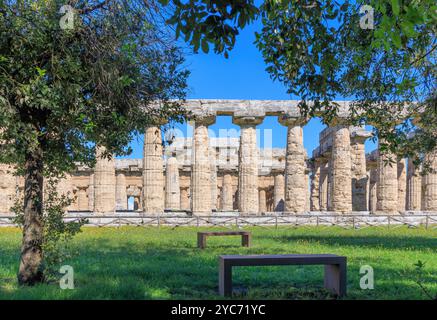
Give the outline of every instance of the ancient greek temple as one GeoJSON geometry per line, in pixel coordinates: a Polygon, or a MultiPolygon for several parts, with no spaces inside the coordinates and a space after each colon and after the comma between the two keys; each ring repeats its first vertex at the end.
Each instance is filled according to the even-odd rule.
{"type": "MultiPolygon", "coordinates": [[[[190,110],[194,122],[193,135],[189,138],[176,138],[171,145],[163,146],[161,127],[164,123],[158,123],[145,129],[143,159],[103,159],[98,156],[102,150],[97,150],[97,163],[95,168],[78,166],[76,171],[69,174],[58,186],[60,193],[70,192],[76,199],[68,209],[72,212],[91,212],[96,215],[132,210],[152,215],[178,213],[190,215],[206,216],[228,212],[235,212],[241,215],[261,215],[273,212],[288,214],[315,214],[319,212],[342,214],[357,212],[373,214],[392,214],[422,212],[437,212],[437,152],[425,156],[431,161],[434,171],[422,176],[410,159],[397,159],[389,166],[385,160],[394,156],[374,151],[366,155],[364,143],[372,135],[362,127],[351,127],[346,120],[349,114],[349,101],[336,101],[340,106],[339,112],[330,125],[319,134],[319,145],[309,156],[303,146],[303,127],[309,120],[301,116],[297,106],[298,101],[232,100],[188,100],[184,106],[190,110]],[[286,148],[257,148],[256,126],[262,123],[266,116],[277,116],[280,124],[287,128],[286,148]],[[208,127],[221,115],[232,116],[232,122],[240,127],[240,138],[209,138],[208,127]]],[[[23,189],[23,178],[13,176],[4,165],[0,165],[0,213],[7,213],[15,198],[23,189]]]]}

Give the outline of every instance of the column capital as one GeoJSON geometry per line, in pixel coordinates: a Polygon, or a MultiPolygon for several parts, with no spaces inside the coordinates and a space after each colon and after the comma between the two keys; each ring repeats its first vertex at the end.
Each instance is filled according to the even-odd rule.
{"type": "Polygon", "coordinates": [[[232,119],[232,123],[236,125],[243,126],[255,126],[260,124],[263,122],[264,118],[263,116],[234,116],[232,119]]]}
{"type": "Polygon", "coordinates": [[[295,116],[283,115],[279,117],[278,118],[279,123],[285,126],[303,126],[308,122],[308,118],[299,116],[295,116]]]}
{"type": "Polygon", "coordinates": [[[337,127],[335,126],[341,127],[345,127],[345,126],[349,127],[351,125],[350,121],[351,122],[349,118],[345,117],[338,116],[334,116],[330,119],[329,119],[327,123],[329,127],[337,127]]]}
{"type": "Polygon", "coordinates": [[[214,124],[216,120],[216,116],[215,115],[207,114],[201,114],[203,115],[197,114],[199,115],[195,115],[189,120],[195,123],[193,124],[195,125],[199,125],[208,126],[214,124]]]}

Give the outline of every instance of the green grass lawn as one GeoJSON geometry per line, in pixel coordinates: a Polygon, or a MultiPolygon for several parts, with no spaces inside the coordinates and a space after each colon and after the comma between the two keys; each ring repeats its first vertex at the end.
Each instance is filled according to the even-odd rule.
{"type": "MultiPolygon", "coordinates": [[[[74,267],[75,277],[75,290],[61,290],[57,283],[40,285],[30,288],[19,288],[16,282],[21,237],[20,230],[15,228],[0,228],[0,299],[218,299],[218,256],[224,254],[257,254],[328,253],[348,256],[348,299],[427,299],[426,295],[415,281],[415,263],[419,260],[425,262],[423,281],[424,287],[435,295],[437,291],[437,230],[399,228],[395,229],[379,228],[370,228],[359,230],[345,230],[337,227],[319,228],[283,228],[275,229],[247,228],[253,232],[252,248],[240,248],[240,237],[213,237],[208,239],[208,248],[202,250],[196,249],[196,233],[199,229],[184,227],[173,230],[166,228],[123,227],[119,228],[102,228],[84,227],[82,233],[75,237],[72,246],[75,252],[74,257],[64,263],[74,267]],[[362,290],[359,285],[360,277],[359,269],[363,265],[370,265],[374,268],[375,286],[373,290],[362,290]]],[[[333,298],[323,290],[323,266],[281,266],[277,267],[252,267],[236,268],[233,276],[237,295],[233,298],[304,299],[328,299],[333,298]]]]}

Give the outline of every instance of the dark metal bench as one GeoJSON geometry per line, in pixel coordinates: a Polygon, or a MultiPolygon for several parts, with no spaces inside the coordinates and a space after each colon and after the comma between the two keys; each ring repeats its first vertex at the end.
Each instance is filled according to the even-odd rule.
{"type": "Polygon", "coordinates": [[[223,296],[232,296],[232,267],[241,266],[263,266],[286,265],[325,265],[324,282],[324,287],[328,290],[336,294],[340,297],[346,295],[347,269],[347,257],[330,254],[288,254],[286,255],[224,255],[219,257],[219,294],[223,296]]]}
{"type": "Polygon", "coordinates": [[[206,238],[209,236],[238,236],[238,235],[242,236],[242,246],[249,247],[250,247],[251,239],[251,233],[246,231],[224,231],[220,232],[199,232],[197,233],[198,241],[198,248],[204,249],[206,246],[206,238]]]}

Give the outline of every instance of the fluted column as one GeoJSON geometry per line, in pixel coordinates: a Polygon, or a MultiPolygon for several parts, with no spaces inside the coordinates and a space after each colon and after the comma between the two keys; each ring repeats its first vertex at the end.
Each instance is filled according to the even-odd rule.
{"type": "Polygon", "coordinates": [[[179,171],[178,162],[175,157],[167,158],[166,173],[165,196],[165,209],[170,210],[180,210],[180,194],[179,171]]]}
{"type": "Polygon", "coordinates": [[[375,213],[377,209],[377,190],[378,172],[377,168],[370,168],[369,175],[369,204],[368,204],[370,212],[375,213]]]}
{"type": "Polygon", "coordinates": [[[352,188],[352,207],[353,211],[368,211],[367,185],[368,181],[366,165],[365,146],[365,141],[368,137],[368,134],[363,135],[359,135],[359,132],[354,132],[351,141],[351,166],[352,188]]]}
{"type": "Polygon", "coordinates": [[[404,158],[398,160],[397,165],[397,169],[398,191],[398,211],[403,213],[406,209],[406,170],[407,170],[406,166],[406,162],[404,158]]]}
{"type": "Polygon", "coordinates": [[[223,177],[222,187],[221,192],[221,210],[224,211],[232,211],[233,209],[233,194],[232,181],[232,177],[229,173],[225,173],[223,177]]]}
{"type": "Polygon", "coordinates": [[[101,147],[96,149],[96,162],[94,174],[94,211],[100,213],[111,212],[115,211],[116,203],[115,194],[116,192],[115,187],[116,183],[115,170],[115,161],[113,157],[110,159],[106,158],[102,158],[102,154],[105,152],[105,148],[101,147]]]}
{"type": "Polygon", "coordinates": [[[320,187],[320,183],[321,167],[322,163],[320,159],[315,159],[313,164],[313,168],[311,176],[311,187],[310,206],[310,210],[313,211],[320,211],[320,193],[319,191],[320,187]]]}
{"type": "Polygon", "coordinates": [[[217,183],[217,174],[216,153],[215,149],[210,146],[209,152],[211,171],[211,210],[213,211],[217,211],[217,200],[218,196],[217,183]]]}
{"type": "Polygon", "coordinates": [[[262,189],[260,189],[259,192],[259,212],[263,213],[267,211],[266,200],[266,190],[262,189]]]}
{"type": "Polygon", "coordinates": [[[120,172],[116,175],[116,210],[127,210],[127,194],[126,187],[127,189],[126,182],[126,177],[124,173],[120,172]]]}
{"type": "Polygon", "coordinates": [[[181,210],[190,210],[190,208],[189,193],[188,188],[181,188],[180,193],[180,204],[181,210]]]}
{"type": "Polygon", "coordinates": [[[333,128],[332,137],[331,172],[330,195],[329,206],[328,210],[337,212],[347,213],[352,211],[352,200],[351,165],[350,131],[347,125],[339,125],[334,127],[333,128]]]}
{"type": "Polygon", "coordinates": [[[406,195],[407,201],[407,210],[412,211],[421,211],[422,179],[422,175],[421,177],[418,167],[417,169],[411,158],[408,158],[407,179],[407,191],[406,189],[407,197],[406,195]]]}
{"type": "Polygon", "coordinates": [[[150,126],[145,129],[143,156],[143,212],[150,214],[159,214],[163,212],[164,206],[164,186],[163,163],[163,154],[161,130],[158,126],[150,126]]]}
{"type": "Polygon", "coordinates": [[[423,188],[424,192],[423,197],[423,211],[437,211],[437,149],[432,153],[425,155],[425,160],[429,165],[429,171],[423,177],[423,188]]]}
{"type": "Polygon", "coordinates": [[[263,118],[261,117],[233,117],[233,123],[240,126],[239,164],[238,195],[238,207],[241,214],[259,214],[258,175],[258,152],[256,132],[256,126],[262,122],[263,118]]]}
{"type": "Polygon", "coordinates": [[[194,127],[192,153],[191,187],[191,210],[194,215],[210,215],[212,207],[211,200],[211,166],[209,156],[209,147],[208,126],[214,122],[215,118],[211,117],[206,117],[208,118],[196,119],[194,127]]]}
{"type": "Polygon", "coordinates": [[[275,211],[279,212],[284,211],[284,207],[285,189],[285,179],[283,174],[276,174],[274,177],[274,211],[275,211]]]}
{"type": "Polygon", "coordinates": [[[306,167],[305,158],[306,152],[303,145],[303,131],[302,127],[305,123],[304,119],[297,117],[292,117],[284,116],[279,119],[280,124],[287,126],[287,139],[286,152],[285,175],[285,189],[284,212],[301,213],[305,212],[307,204],[308,186],[305,175],[306,167]]]}
{"type": "Polygon", "coordinates": [[[328,186],[329,172],[329,168],[328,161],[326,161],[321,164],[320,171],[319,193],[320,209],[320,211],[327,211],[328,209],[328,186]]]}
{"type": "Polygon", "coordinates": [[[378,171],[377,192],[377,212],[383,214],[393,214],[398,212],[398,191],[397,168],[397,162],[392,162],[388,163],[387,161],[396,161],[396,156],[391,154],[388,152],[382,153],[379,149],[378,154],[378,159],[377,166],[378,171]]]}

